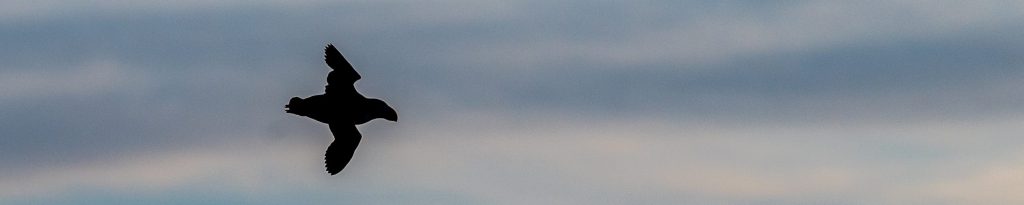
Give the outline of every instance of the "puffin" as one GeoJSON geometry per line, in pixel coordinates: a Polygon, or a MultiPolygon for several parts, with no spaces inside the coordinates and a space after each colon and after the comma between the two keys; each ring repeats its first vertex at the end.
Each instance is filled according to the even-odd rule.
{"type": "Polygon", "coordinates": [[[362,137],[356,125],[363,124],[375,119],[383,119],[394,122],[398,120],[397,111],[382,100],[373,98],[366,98],[355,89],[354,83],[362,78],[334,45],[328,44],[324,50],[326,65],[332,69],[327,76],[327,83],[324,94],[311,96],[307,98],[292,97],[285,107],[286,113],[307,117],[316,121],[327,124],[334,138],[333,142],[328,147],[325,154],[325,163],[326,171],[331,175],[335,175],[345,168],[352,158],[362,137]]]}

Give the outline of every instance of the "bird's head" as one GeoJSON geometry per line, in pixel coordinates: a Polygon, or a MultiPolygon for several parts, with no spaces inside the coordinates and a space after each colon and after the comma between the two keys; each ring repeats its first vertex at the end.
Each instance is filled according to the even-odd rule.
{"type": "Polygon", "coordinates": [[[378,111],[375,113],[379,113],[382,115],[377,117],[382,118],[383,118],[390,121],[397,122],[398,118],[397,112],[383,101],[378,99],[370,99],[369,98],[371,107],[372,107],[378,111]]]}

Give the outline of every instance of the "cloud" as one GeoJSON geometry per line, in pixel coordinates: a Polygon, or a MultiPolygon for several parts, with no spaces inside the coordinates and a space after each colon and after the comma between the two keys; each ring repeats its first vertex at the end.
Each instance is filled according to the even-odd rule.
{"type": "Polygon", "coordinates": [[[822,201],[836,201],[890,204],[943,201],[951,198],[1011,204],[1014,192],[959,192],[964,184],[989,185],[992,177],[1008,176],[1003,153],[1016,153],[1014,146],[989,146],[993,143],[1008,143],[1001,137],[1019,133],[1016,124],[1020,119],[1006,119],[1007,123],[948,122],[882,126],[876,125],[756,124],[742,126],[705,123],[673,124],[632,118],[629,123],[592,119],[540,120],[518,119],[492,114],[453,116],[454,121],[441,123],[417,122],[387,125],[388,129],[362,127],[366,137],[351,167],[340,177],[330,177],[322,173],[320,157],[327,140],[292,140],[303,136],[291,136],[286,140],[256,140],[223,142],[167,152],[138,153],[101,162],[55,168],[23,175],[6,175],[0,179],[5,197],[23,197],[41,195],[60,197],[80,190],[110,190],[115,193],[158,193],[190,186],[200,190],[243,194],[246,201],[273,200],[267,193],[286,192],[290,189],[309,190],[311,196],[324,191],[361,195],[350,200],[391,201],[362,195],[381,191],[409,197],[418,192],[454,194],[452,200],[466,200],[492,204],[519,203],[524,198],[537,203],[572,203],[617,204],[623,202],[640,201],[658,204],[678,202],[741,204],[764,202],[811,204],[822,201]],[[973,133],[975,143],[964,144],[961,133],[973,133]]]}
{"type": "Polygon", "coordinates": [[[84,189],[86,190],[99,189],[121,192],[158,192],[211,180],[217,181],[234,190],[263,190],[271,184],[282,183],[296,183],[295,179],[310,182],[308,178],[297,178],[277,179],[266,174],[285,176],[293,175],[297,173],[319,173],[319,166],[310,166],[320,154],[302,140],[296,142],[278,141],[271,146],[259,141],[248,141],[220,142],[206,145],[174,149],[137,152],[110,158],[62,165],[50,166],[46,169],[20,173],[6,173],[0,180],[5,185],[0,187],[0,198],[9,198],[39,196],[55,196],[84,189]]]}
{"type": "Polygon", "coordinates": [[[1024,167],[1010,165],[1013,164],[1020,164],[1021,161],[1019,157],[1002,160],[998,163],[984,164],[964,173],[959,177],[952,178],[943,180],[939,180],[921,191],[919,195],[931,197],[944,201],[959,204],[975,204],[979,203],[990,204],[1014,204],[1022,202],[1020,198],[1015,197],[1014,193],[1019,193],[1024,187],[1024,182],[1018,174],[1024,167]]]}
{"type": "Polygon", "coordinates": [[[218,195],[253,203],[302,201],[323,202],[339,198],[369,202],[484,203],[591,204],[647,203],[652,204],[820,204],[825,201],[858,204],[938,203],[950,200],[994,204],[1015,202],[1009,192],[972,192],[959,187],[1016,186],[1010,174],[1016,167],[1020,77],[1019,4],[996,1],[899,1],[879,3],[823,2],[754,3],[750,2],[603,3],[599,2],[341,2],[217,2],[61,4],[35,1],[13,2],[0,27],[0,61],[8,69],[0,72],[0,103],[8,107],[0,118],[3,154],[0,194],[5,200],[50,196],[78,199],[95,189],[114,198],[138,194],[198,196],[218,195]],[[367,137],[346,176],[328,178],[322,174],[320,156],[330,135],[324,126],[283,113],[280,108],[290,96],[320,93],[327,68],[322,65],[320,49],[327,42],[337,43],[365,78],[356,85],[368,96],[384,98],[404,115],[401,124],[374,123],[361,127],[367,137]]]}
{"type": "Polygon", "coordinates": [[[185,13],[200,10],[210,11],[228,9],[235,7],[275,7],[279,8],[288,7],[302,7],[324,3],[328,1],[311,0],[303,1],[239,1],[229,0],[207,1],[178,1],[174,2],[152,1],[133,1],[73,2],[43,0],[39,1],[29,1],[17,0],[11,2],[2,10],[5,22],[30,21],[38,19],[66,18],[75,15],[103,13],[132,14],[175,13],[185,13]]]}
{"type": "Polygon", "coordinates": [[[127,70],[126,66],[112,60],[98,59],[76,67],[56,69],[11,69],[0,73],[0,96],[6,101],[30,101],[57,97],[102,95],[107,93],[134,89],[145,86],[146,76],[133,75],[127,70]]]}
{"type": "Polygon", "coordinates": [[[504,22],[508,28],[495,27],[505,32],[522,33],[524,39],[493,44],[481,44],[465,49],[461,56],[471,56],[482,64],[500,63],[528,68],[567,61],[582,61],[618,65],[670,64],[701,68],[705,67],[691,65],[713,64],[754,55],[808,51],[870,42],[941,37],[1009,23],[1009,19],[1021,18],[1011,9],[1023,6],[999,1],[990,1],[966,3],[953,1],[922,4],[911,1],[892,1],[881,3],[825,2],[776,3],[772,4],[740,3],[696,3],[692,2],[664,5],[657,7],[634,4],[597,6],[601,12],[578,11],[592,7],[566,8],[561,5],[549,6],[603,20],[598,21],[552,12],[514,22],[504,22]],[[674,17],[672,21],[660,20],[668,16],[674,17]],[[670,15],[668,10],[679,11],[670,15]]]}

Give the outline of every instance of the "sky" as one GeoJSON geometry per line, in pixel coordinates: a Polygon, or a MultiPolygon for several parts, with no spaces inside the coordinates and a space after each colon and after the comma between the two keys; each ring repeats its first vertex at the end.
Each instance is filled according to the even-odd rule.
{"type": "Polygon", "coordinates": [[[1024,92],[1024,3],[1017,1],[674,1],[381,1],[89,1],[13,0],[0,7],[0,115],[0,204],[631,204],[1024,204],[1024,92]],[[341,174],[330,176],[323,169],[323,152],[333,137],[325,124],[283,112],[289,97],[321,94],[328,69],[321,59],[325,44],[337,45],[363,77],[355,86],[366,96],[383,99],[399,112],[399,123],[380,120],[358,126],[364,137],[352,161],[341,174]]]}

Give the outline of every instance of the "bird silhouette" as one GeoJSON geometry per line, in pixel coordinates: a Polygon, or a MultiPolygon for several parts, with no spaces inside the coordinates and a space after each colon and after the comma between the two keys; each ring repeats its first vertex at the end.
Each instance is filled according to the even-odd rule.
{"type": "Polygon", "coordinates": [[[381,118],[391,121],[397,122],[398,116],[395,110],[380,99],[366,98],[355,89],[354,84],[361,77],[333,44],[328,44],[325,50],[325,62],[333,70],[328,73],[324,94],[312,96],[304,99],[297,97],[291,98],[285,107],[285,111],[296,115],[308,117],[314,120],[327,124],[335,139],[329,146],[325,154],[326,171],[332,175],[339,173],[350,161],[361,139],[361,135],[355,125],[366,123],[374,119],[381,118]]]}

